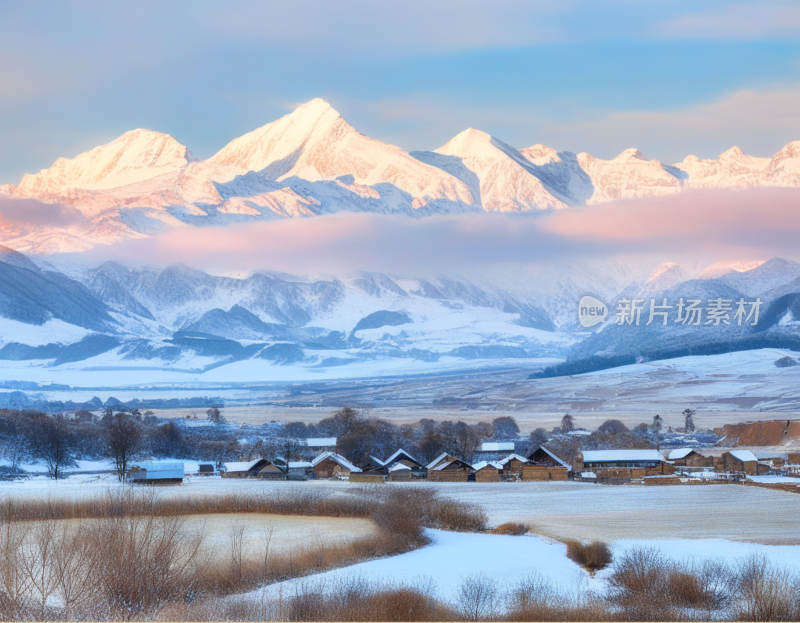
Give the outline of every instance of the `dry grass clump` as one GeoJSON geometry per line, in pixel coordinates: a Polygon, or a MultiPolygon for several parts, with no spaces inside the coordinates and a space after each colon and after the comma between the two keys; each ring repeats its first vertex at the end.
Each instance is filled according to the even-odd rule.
{"type": "Polygon", "coordinates": [[[438,492],[433,489],[422,487],[403,487],[398,489],[393,488],[386,491],[386,495],[394,495],[403,494],[405,502],[412,507],[419,517],[420,524],[426,527],[451,531],[464,532],[481,532],[486,530],[488,519],[483,509],[479,506],[462,501],[439,497],[438,492]]]}
{"type": "Polygon", "coordinates": [[[607,604],[597,597],[578,594],[568,595],[561,593],[543,576],[535,573],[529,575],[512,588],[506,599],[506,609],[503,619],[509,621],[606,621],[615,620],[607,604]]]}
{"type": "Polygon", "coordinates": [[[586,544],[576,541],[567,541],[567,555],[570,559],[579,564],[592,573],[605,568],[612,562],[612,554],[609,546],[605,543],[600,541],[596,541],[586,544]]]}
{"type": "Polygon", "coordinates": [[[292,487],[279,491],[252,491],[190,497],[161,498],[153,488],[137,489],[128,488],[110,489],[97,496],[73,500],[65,499],[31,499],[17,500],[6,498],[0,506],[0,521],[18,521],[86,519],[133,516],[176,516],[245,513],[254,513],[335,517],[369,517],[380,502],[377,495],[331,496],[311,488],[292,487]]]}
{"type": "Polygon", "coordinates": [[[518,522],[508,522],[499,525],[489,532],[494,534],[505,535],[511,535],[518,536],[527,534],[530,530],[530,525],[518,522]]]}

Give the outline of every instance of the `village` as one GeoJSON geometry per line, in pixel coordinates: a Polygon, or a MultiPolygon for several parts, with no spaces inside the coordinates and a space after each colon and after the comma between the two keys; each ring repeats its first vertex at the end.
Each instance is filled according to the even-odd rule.
{"type": "MultiPolygon", "coordinates": [[[[569,481],[610,485],[649,485],[745,484],[779,488],[800,493],[800,452],[754,452],[750,450],[734,449],[713,453],[690,447],[665,450],[643,449],[586,450],[578,453],[570,463],[542,444],[524,455],[514,453],[514,442],[483,442],[475,454],[471,464],[445,451],[426,465],[401,447],[385,460],[373,455],[355,463],[337,452],[337,437],[306,439],[302,451],[311,460],[287,461],[280,457],[221,463],[218,470],[214,463],[197,463],[196,476],[218,476],[225,479],[260,479],[276,481],[334,480],[373,484],[392,482],[483,483],[516,482],[569,481]],[[752,479],[761,476],[773,476],[775,481],[752,479]],[[791,484],[791,478],[799,478],[796,484],[791,484]]],[[[188,473],[183,462],[153,461],[135,464],[127,473],[127,481],[136,484],[157,485],[180,484],[188,473]]]]}

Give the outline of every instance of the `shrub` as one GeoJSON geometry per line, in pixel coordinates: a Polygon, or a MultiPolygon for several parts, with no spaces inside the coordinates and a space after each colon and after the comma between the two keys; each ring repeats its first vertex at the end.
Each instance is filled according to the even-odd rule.
{"type": "Polygon", "coordinates": [[[498,525],[494,530],[490,531],[495,534],[506,535],[513,535],[517,536],[526,534],[531,530],[528,524],[516,522],[509,522],[498,525]]]}
{"type": "Polygon", "coordinates": [[[585,568],[592,573],[607,567],[612,561],[612,554],[610,549],[606,543],[599,541],[594,541],[588,544],[584,544],[577,541],[567,541],[567,556],[572,560],[585,568]]]}

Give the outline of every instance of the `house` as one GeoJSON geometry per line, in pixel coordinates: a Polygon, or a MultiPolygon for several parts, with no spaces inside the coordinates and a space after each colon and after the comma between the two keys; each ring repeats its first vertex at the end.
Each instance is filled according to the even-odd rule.
{"type": "Polygon", "coordinates": [[[266,464],[258,470],[257,475],[259,477],[268,480],[286,480],[288,471],[287,467],[278,463],[270,461],[266,461],[266,464]]]}
{"type": "Polygon", "coordinates": [[[310,459],[318,455],[322,452],[335,452],[337,444],[337,437],[326,437],[324,438],[309,438],[302,440],[302,444],[297,450],[302,457],[310,459]]]}
{"type": "Polygon", "coordinates": [[[426,466],[407,452],[401,448],[389,457],[383,464],[389,469],[395,465],[401,463],[410,468],[412,477],[419,478],[425,475],[426,466]]]}
{"type": "Polygon", "coordinates": [[[550,480],[563,481],[568,480],[571,469],[568,463],[562,460],[551,451],[544,446],[541,446],[528,453],[527,463],[522,466],[522,481],[552,481],[550,480]]]}
{"type": "Polygon", "coordinates": [[[342,456],[327,450],[311,461],[315,478],[347,478],[351,472],[361,472],[362,470],[351,463],[342,456]]]}
{"type": "Polygon", "coordinates": [[[713,467],[713,458],[702,455],[693,448],[684,448],[674,449],[670,451],[667,457],[668,461],[677,466],[694,467],[713,467]]]}
{"type": "Polygon", "coordinates": [[[247,462],[228,462],[223,464],[220,470],[220,476],[224,478],[255,478],[260,470],[270,462],[263,458],[254,460],[247,462]]]}
{"type": "Polygon", "coordinates": [[[503,475],[510,476],[516,476],[521,479],[522,475],[523,465],[529,462],[525,457],[512,453],[506,457],[496,462],[501,466],[503,475]]]}
{"type": "Polygon", "coordinates": [[[432,469],[428,467],[428,479],[433,481],[446,482],[467,482],[473,470],[472,466],[457,458],[448,456],[445,460],[438,462],[432,469]]]}
{"type": "Polygon", "coordinates": [[[131,467],[126,475],[127,481],[133,484],[158,485],[181,484],[185,476],[184,465],[182,462],[143,462],[131,467]]]}
{"type": "Polygon", "coordinates": [[[515,448],[514,442],[483,442],[479,448],[475,453],[475,457],[484,460],[492,460],[497,459],[506,454],[514,452],[515,448]]]}
{"type": "Polygon", "coordinates": [[[363,460],[359,463],[359,467],[365,472],[376,471],[381,471],[385,473],[386,469],[385,463],[376,457],[370,455],[363,460]]]}
{"type": "Polygon", "coordinates": [[[503,466],[498,462],[486,461],[482,461],[472,466],[475,473],[475,478],[476,482],[501,482],[501,474],[503,470],[503,466]]]}
{"type": "Polygon", "coordinates": [[[198,474],[204,476],[212,476],[215,472],[215,465],[212,463],[200,463],[198,466],[198,474]]]}
{"type": "Polygon", "coordinates": [[[570,469],[570,465],[565,461],[558,457],[554,453],[544,446],[540,446],[527,454],[527,461],[538,465],[542,465],[550,467],[562,467],[570,469]]]}
{"type": "Polygon", "coordinates": [[[575,459],[575,471],[594,470],[598,468],[656,468],[665,461],[659,450],[635,450],[624,449],[617,450],[582,451],[575,459]]]}
{"type": "Polygon", "coordinates": [[[450,461],[457,460],[457,458],[444,452],[426,466],[426,469],[429,471],[435,468],[441,464],[450,461]]]}
{"type": "Polygon", "coordinates": [[[412,468],[403,462],[398,462],[388,470],[388,479],[393,482],[402,481],[410,481],[412,477],[412,468]]]}
{"type": "MultiPolygon", "coordinates": [[[[756,475],[759,471],[758,459],[750,450],[732,450],[722,454],[715,463],[715,468],[717,471],[734,472],[743,472],[749,475],[756,475]]],[[[766,466],[762,471],[767,471],[766,466]]]]}

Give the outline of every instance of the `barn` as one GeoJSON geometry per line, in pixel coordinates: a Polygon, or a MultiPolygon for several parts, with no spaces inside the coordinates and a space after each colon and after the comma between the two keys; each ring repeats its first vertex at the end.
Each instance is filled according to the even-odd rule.
{"type": "Polygon", "coordinates": [[[713,458],[702,455],[693,448],[678,448],[670,451],[667,458],[670,462],[677,466],[694,467],[713,467],[713,458]]]}
{"type": "Polygon", "coordinates": [[[155,485],[161,485],[182,484],[185,474],[183,462],[144,462],[131,467],[127,474],[127,481],[134,484],[155,485]]]}
{"type": "Polygon", "coordinates": [[[504,475],[522,477],[522,471],[523,465],[529,461],[525,457],[515,454],[511,454],[506,457],[496,462],[501,466],[504,475]]]}
{"type": "Polygon", "coordinates": [[[226,478],[253,478],[257,476],[260,469],[270,462],[263,458],[254,460],[247,462],[228,462],[223,464],[220,470],[221,477],[226,478]]]}
{"type": "Polygon", "coordinates": [[[333,452],[328,451],[322,453],[311,462],[313,469],[315,478],[332,478],[347,479],[352,472],[360,473],[362,470],[351,463],[343,457],[333,452]]]}

